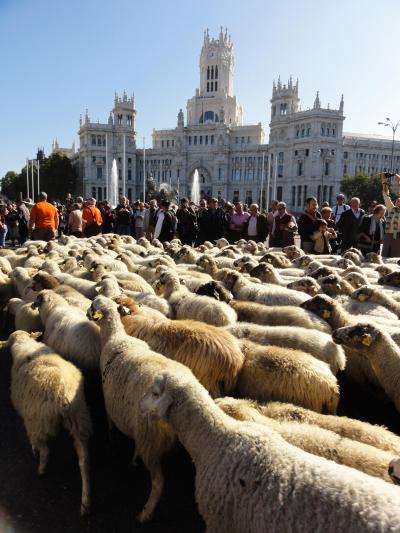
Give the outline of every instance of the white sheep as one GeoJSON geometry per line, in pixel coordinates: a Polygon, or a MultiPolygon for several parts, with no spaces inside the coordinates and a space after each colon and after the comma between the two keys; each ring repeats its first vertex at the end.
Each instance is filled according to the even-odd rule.
{"type": "Polygon", "coordinates": [[[157,376],[140,404],[145,413],[153,413],[172,425],[179,439],[194,461],[196,472],[196,499],[200,513],[206,523],[207,533],[258,533],[262,532],[279,533],[283,531],[315,531],[329,533],[344,531],[350,533],[395,531],[400,521],[400,491],[388,483],[350,468],[307,453],[289,444],[273,430],[257,424],[236,421],[224,413],[211,399],[204,388],[193,378],[168,371],[157,376]]]}
{"type": "Polygon", "coordinates": [[[97,369],[99,365],[100,347],[100,339],[98,326],[87,319],[83,311],[72,307],[59,295],[50,290],[43,290],[38,295],[32,306],[38,308],[41,320],[45,329],[43,340],[47,344],[57,352],[83,369],[97,369]]]}
{"type": "Polygon", "coordinates": [[[162,421],[154,421],[140,412],[139,403],[157,375],[161,372],[168,370],[177,375],[189,374],[195,379],[190,369],[151,350],[145,342],[127,335],[120,320],[116,304],[103,296],[98,296],[93,302],[89,312],[91,317],[100,325],[101,343],[102,347],[100,361],[103,391],[107,415],[120,431],[135,440],[135,457],[140,457],[149,471],[151,478],[151,493],[138,518],[141,522],[149,520],[152,516],[163,490],[164,479],[161,467],[161,458],[175,445],[176,437],[171,427],[162,421]]]}
{"type": "Polygon", "coordinates": [[[16,331],[11,334],[7,343],[10,347],[13,360],[11,382],[11,398],[14,406],[23,420],[33,452],[39,454],[40,460],[38,471],[39,475],[44,473],[47,463],[49,452],[47,443],[49,439],[57,434],[61,421],[72,436],[76,452],[78,456],[82,482],[81,513],[85,513],[89,510],[90,498],[88,452],[88,442],[92,429],[90,415],[85,401],[83,377],[79,369],[61,357],[45,344],[37,342],[26,332],[16,331]]]}
{"type": "Polygon", "coordinates": [[[327,364],[302,351],[274,346],[263,346],[244,339],[242,346],[245,360],[237,382],[236,395],[243,398],[250,398],[262,402],[273,400],[289,402],[320,412],[335,414],[339,398],[339,388],[335,377],[327,364]]]}
{"type": "Polygon", "coordinates": [[[331,335],[320,331],[314,330],[311,335],[309,330],[303,327],[285,326],[266,326],[248,323],[239,323],[227,328],[236,337],[242,339],[247,339],[258,344],[280,346],[300,350],[310,354],[314,357],[328,364],[333,374],[337,374],[338,370],[344,370],[346,362],[346,358],[343,349],[332,341],[331,335]]]}
{"type": "Polygon", "coordinates": [[[247,301],[252,301],[269,305],[298,305],[310,298],[307,294],[282,287],[266,284],[255,284],[247,280],[244,276],[237,272],[227,272],[224,277],[223,281],[227,289],[230,290],[236,299],[247,301]]]}
{"type": "Polygon", "coordinates": [[[40,318],[39,313],[36,309],[32,309],[32,303],[18,298],[11,298],[8,303],[7,308],[10,314],[14,316],[14,326],[16,330],[22,330],[28,332],[35,332],[40,331],[44,328],[40,318]]]}

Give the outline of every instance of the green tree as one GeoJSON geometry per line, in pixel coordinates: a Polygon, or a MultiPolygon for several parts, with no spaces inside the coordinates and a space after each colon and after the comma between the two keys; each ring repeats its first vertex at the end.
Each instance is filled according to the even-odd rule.
{"type": "Polygon", "coordinates": [[[48,194],[50,199],[63,200],[68,192],[74,193],[76,186],[76,180],[77,178],[75,170],[72,166],[71,161],[64,153],[54,153],[44,160],[40,167],[40,189],[48,194]]]}
{"type": "Polygon", "coordinates": [[[18,199],[20,190],[23,193],[22,183],[23,179],[26,179],[26,169],[24,174],[18,174],[14,171],[8,171],[1,180],[1,193],[8,198],[14,200],[18,199]]]}
{"type": "Polygon", "coordinates": [[[361,201],[361,207],[365,209],[371,201],[375,200],[380,203],[383,201],[382,194],[382,189],[380,176],[377,174],[370,176],[365,172],[361,172],[355,176],[345,176],[341,183],[341,189],[345,195],[347,200],[353,197],[358,197],[361,201]]]}

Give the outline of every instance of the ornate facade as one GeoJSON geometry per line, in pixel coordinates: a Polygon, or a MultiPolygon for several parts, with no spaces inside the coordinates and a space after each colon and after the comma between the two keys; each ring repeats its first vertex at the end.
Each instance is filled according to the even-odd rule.
{"type": "MultiPolygon", "coordinates": [[[[273,85],[271,103],[268,145],[264,141],[264,131],[261,123],[250,125],[243,125],[243,110],[233,93],[234,62],[233,42],[226,32],[221,30],[217,40],[205,32],[200,58],[200,83],[195,95],[186,102],[186,122],[182,108],[178,113],[176,127],[165,130],[153,129],[152,148],[145,151],[136,147],[135,117],[136,111],[133,97],[115,95],[114,107],[106,124],[92,123],[87,112],[79,128],[80,147],[73,158],[79,170],[81,194],[102,199],[107,196],[107,182],[113,158],[117,161],[120,183],[120,193],[132,200],[143,197],[144,167],[147,178],[152,177],[157,184],[166,183],[178,191],[180,196],[189,196],[195,168],[199,170],[201,195],[207,197],[222,197],[236,201],[265,203],[274,197],[285,201],[293,212],[302,210],[306,196],[315,195],[321,201],[326,200],[333,203],[344,175],[352,175],[360,169],[370,173],[390,170],[392,141],[386,137],[343,133],[344,113],[343,95],[337,109],[322,106],[318,92],[312,108],[301,111],[298,84],[291,79],[285,84],[279,79],[273,85]]],[[[394,169],[400,169],[400,143],[396,142],[394,169]]]]}

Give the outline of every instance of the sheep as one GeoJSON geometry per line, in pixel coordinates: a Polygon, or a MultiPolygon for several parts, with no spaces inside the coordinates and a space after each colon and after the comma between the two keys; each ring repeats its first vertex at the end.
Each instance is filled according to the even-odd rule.
{"type": "Polygon", "coordinates": [[[172,425],[179,439],[194,461],[196,471],[195,490],[198,508],[206,524],[207,533],[249,533],[293,531],[316,531],[330,533],[341,531],[352,533],[397,530],[400,518],[400,491],[388,483],[350,468],[307,453],[288,443],[272,429],[252,423],[236,421],[224,413],[212,400],[205,389],[192,378],[163,371],[155,379],[141,402],[141,408],[144,413],[155,415],[172,425]]]}
{"type": "Polygon", "coordinates": [[[168,301],[171,307],[174,319],[189,319],[202,321],[208,324],[216,326],[224,326],[232,324],[236,322],[237,318],[236,312],[225,302],[217,301],[206,296],[202,296],[190,293],[186,288],[181,286],[179,278],[175,272],[169,271],[162,273],[159,279],[160,284],[164,287],[164,296],[168,301]]]}
{"type": "Polygon", "coordinates": [[[288,283],[288,280],[283,278],[279,273],[273,266],[268,263],[260,263],[250,270],[249,274],[253,277],[255,277],[266,283],[274,284],[286,287],[288,283]]]}
{"type": "Polygon", "coordinates": [[[89,322],[84,314],[80,309],[76,309],[72,307],[59,295],[50,290],[43,290],[38,295],[32,306],[38,308],[40,317],[45,329],[43,340],[49,346],[82,369],[97,369],[99,365],[100,345],[99,329],[93,322],[89,322]]]}
{"type": "Polygon", "coordinates": [[[151,349],[168,357],[188,366],[213,397],[232,392],[235,388],[238,374],[244,362],[244,358],[238,342],[229,332],[204,323],[192,320],[171,320],[165,319],[161,320],[155,316],[149,316],[131,300],[120,296],[116,301],[119,305],[119,311],[122,316],[121,320],[128,335],[134,336],[148,343],[151,349]]]}
{"type": "Polygon", "coordinates": [[[101,346],[100,367],[101,367],[103,391],[107,415],[121,432],[135,440],[135,458],[140,457],[151,475],[151,493],[142,511],[138,516],[139,521],[144,522],[151,518],[163,490],[164,481],[161,465],[162,456],[172,449],[176,442],[176,437],[171,427],[162,421],[155,421],[141,414],[139,407],[139,403],[157,375],[169,369],[173,374],[184,376],[188,374],[195,379],[190,369],[151,350],[145,341],[128,336],[125,332],[119,316],[116,304],[103,296],[97,296],[87,314],[100,326],[101,346]]]}
{"type": "Polygon", "coordinates": [[[10,347],[12,355],[11,397],[13,405],[23,420],[24,424],[33,452],[39,454],[40,460],[38,470],[39,475],[44,474],[47,464],[49,452],[47,444],[48,439],[56,435],[61,421],[72,437],[79,462],[82,483],[81,514],[89,512],[90,502],[89,470],[88,457],[88,441],[92,431],[91,419],[84,395],[84,384],[82,375],[79,369],[61,357],[45,344],[36,341],[25,331],[16,331],[10,335],[7,343],[10,347]]]}
{"type": "Polygon", "coordinates": [[[388,285],[396,287],[400,287],[400,270],[397,270],[390,273],[380,277],[377,282],[381,285],[388,285]]]}
{"type": "Polygon", "coordinates": [[[351,298],[360,302],[368,301],[383,306],[400,318],[400,302],[396,301],[391,295],[384,292],[380,289],[376,288],[366,285],[364,285],[356,290],[352,293],[351,298]]]}
{"type": "Polygon", "coordinates": [[[313,296],[320,292],[320,287],[316,280],[310,277],[305,276],[299,279],[289,283],[285,286],[289,289],[305,292],[307,295],[313,296]]]}
{"type": "Polygon", "coordinates": [[[33,332],[40,331],[44,328],[37,310],[32,308],[31,302],[27,302],[21,299],[17,298],[10,299],[6,308],[14,317],[14,326],[16,330],[21,330],[29,332],[33,332]]]}
{"type": "Polygon", "coordinates": [[[343,258],[351,260],[355,265],[360,266],[362,265],[362,259],[358,253],[348,250],[343,254],[343,258]]]}
{"type": "Polygon", "coordinates": [[[240,339],[247,339],[258,344],[279,346],[288,348],[297,349],[309,353],[314,357],[328,364],[333,374],[337,374],[338,370],[344,370],[346,362],[345,354],[342,348],[338,350],[338,346],[333,342],[330,334],[325,333],[318,331],[313,331],[311,336],[308,329],[302,327],[286,326],[265,326],[248,323],[238,323],[238,324],[227,328],[234,336],[240,339]]]}
{"type": "Polygon", "coordinates": [[[360,442],[391,453],[396,456],[400,455],[400,438],[382,426],[374,425],[358,420],[342,416],[327,415],[318,413],[289,403],[273,402],[269,402],[264,405],[258,404],[257,409],[265,416],[281,421],[295,421],[315,425],[328,430],[336,432],[340,436],[360,442]]]}
{"type": "Polygon", "coordinates": [[[129,273],[129,277],[125,278],[117,276],[115,276],[114,272],[110,272],[103,275],[102,279],[116,279],[118,283],[122,288],[121,289],[135,292],[139,292],[151,294],[155,294],[152,286],[139,275],[133,273],[129,273]]]}
{"type": "Polygon", "coordinates": [[[96,286],[95,282],[83,279],[77,278],[70,274],[64,273],[55,276],[57,280],[66,285],[75,289],[87,298],[91,300],[97,295],[96,286]]]}
{"type": "Polygon", "coordinates": [[[276,326],[286,325],[303,327],[309,329],[314,329],[328,333],[332,332],[331,328],[323,318],[321,318],[311,311],[293,306],[269,306],[257,303],[237,300],[232,300],[230,304],[236,312],[239,321],[250,322],[263,325],[276,326]]]}
{"type": "Polygon", "coordinates": [[[287,256],[289,260],[293,261],[293,260],[303,256],[305,256],[305,252],[300,248],[294,245],[290,245],[292,246],[287,246],[282,249],[283,253],[287,256]]]}
{"type": "Polygon", "coordinates": [[[218,300],[228,303],[233,299],[233,295],[223,286],[221,282],[218,282],[213,280],[203,284],[196,290],[196,294],[209,296],[218,300]]]}
{"type": "Polygon", "coordinates": [[[310,424],[305,424],[295,421],[278,421],[265,416],[261,413],[256,402],[228,398],[216,399],[216,404],[227,414],[237,420],[254,422],[268,427],[280,434],[286,441],[308,452],[356,469],[370,475],[375,476],[389,482],[393,482],[388,472],[389,464],[393,458],[393,454],[354,440],[341,437],[335,432],[310,424]]]}
{"type": "Polygon", "coordinates": [[[244,276],[237,272],[227,272],[224,277],[223,281],[226,288],[231,291],[234,297],[239,300],[252,301],[269,305],[297,305],[311,298],[307,294],[282,287],[278,287],[270,284],[257,285],[247,280],[244,276]]]}
{"type": "Polygon", "coordinates": [[[71,305],[85,312],[90,305],[91,301],[75,289],[66,285],[61,285],[59,281],[48,273],[39,271],[38,273],[33,276],[31,286],[33,291],[38,292],[45,289],[50,289],[61,296],[71,305]]]}
{"type": "Polygon", "coordinates": [[[297,350],[275,346],[261,346],[245,339],[242,343],[242,349],[245,356],[245,360],[237,381],[236,396],[248,398],[263,402],[271,400],[275,400],[291,402],[316,411],[336,414],[339,397],[339,388],[335,377],[330,370],[327,364],[314,358],[310,354],[297,350]]]}
{"type": "Polygon", "coordinates": [[[368,359],[382,387],[388,396],[393,402],[397,410],[400,411],[400,392],[399,388],[400,372],[400,350],[387,332],[372,325],[359,323],[353,326],[344,327],[337,329],[333,332],[333,339],[336,343],[348,346],[360,353],[368,359]]]}
{"type": "Polygon", "coordinates": [[[365,256],[365,262],[369,263],[373,263],[381,265],[383,264],[382,258],[381,256],[374,252],[368,252],[365,256]]]}
{"type": "Polygon", "coordinates": [[[301,268],[305,268],[309,266],[313,261],[313,257],[312,257],[308,255],[302,255],[292,260],[292,265],[295,267],[301,268]]]}
{"type": "Polygon", "coordinates": [[[368,285],[369,284],[369,280],[368,279],[364,274],[356,272],[350,272],[344,276],[343,275],[343,279],[352,285],[353,289],[356,289],[364,285],[368,285]]]}
{"type": "Polygon", "coordinates": [[[31,277],[33,273],[32,271],[29,271],[23,267],[16,267],[9,275],[12,281],[16,288],[19,297],[27,301],[33,301],[36,297],[35,293],[31,287],[31,277]]]}
{"type": "Polygon", "coordinates": [[[0,255],[0,272],[1,272],[6,275],[7,275],[11,272],[13,268],[10,263],[6,257],[1,257],[0,255]]]}
{"type": "Polygon", "coordinates": [[[285,255],[275,254],[268,252],[262,256],[259,261],[260,263],[265,262],[270,264],[276,268],[284,268],[291,267],[292,263],[285,255]]]}
{"type": "Polygon", "coordinates": [[[214,258],[204,254],[198,259],[197,264],[199,266],[216,281],[223,281],[224,277],[227,272],[231,271],[231,269],[219,268],[214,258]]]}

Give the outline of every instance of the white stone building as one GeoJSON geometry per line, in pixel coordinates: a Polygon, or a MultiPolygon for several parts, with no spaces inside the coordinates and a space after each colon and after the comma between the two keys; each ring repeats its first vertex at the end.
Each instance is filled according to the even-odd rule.
{"type": "MultiPolygon", "coordinates": [[[[234,61],[233,44],[229,35],[221,29],[218,39],[211,38],[206,30],[200,57],[200,83],[195,95],[186,102],[186,123],[182,109],[178,113],[176,127],[165,130],[153,130],[152,148],[145,151],[145,173],[159,183],[167,183],[178,190],[180,196],[189,196],[194,170],[199,170],[201,195],[207,197],[223,197],[229,200],[259,203],[263,198],[263,205],[274,197],[287,203],[290,211],[302,211],[307,196],[314,195],[333,204],[344,175],[352,175],[360,169],[370,173],[389,170],[391,163],[392,140],[382,136],[343,133],[344,107],[343,95],[337,109],[322,106],[318,93],[311,109],[300,110],[298,85],[290,79],[285,85],[279,80],[273,84],[268,144],[264,143],[264,131],[261,123],[250,125],[243,125],[243,111],[233,92],[234,61]]],[[[135,101],[124,93],[123,97],[115,96],[114,108],[106,124],[91,123],[87,112],[79,128],[80,147],[74,158],[79,170],[81,194],[102,199],[107,195],[107,181],[113,158],[117,161],[120,180],[120,191],[133,200],[143,196],[143,149],[136,149],[135,115],[135,101]]],[[[396,141],[394,167],[400,169],[400,142],[396,141]]]]}

